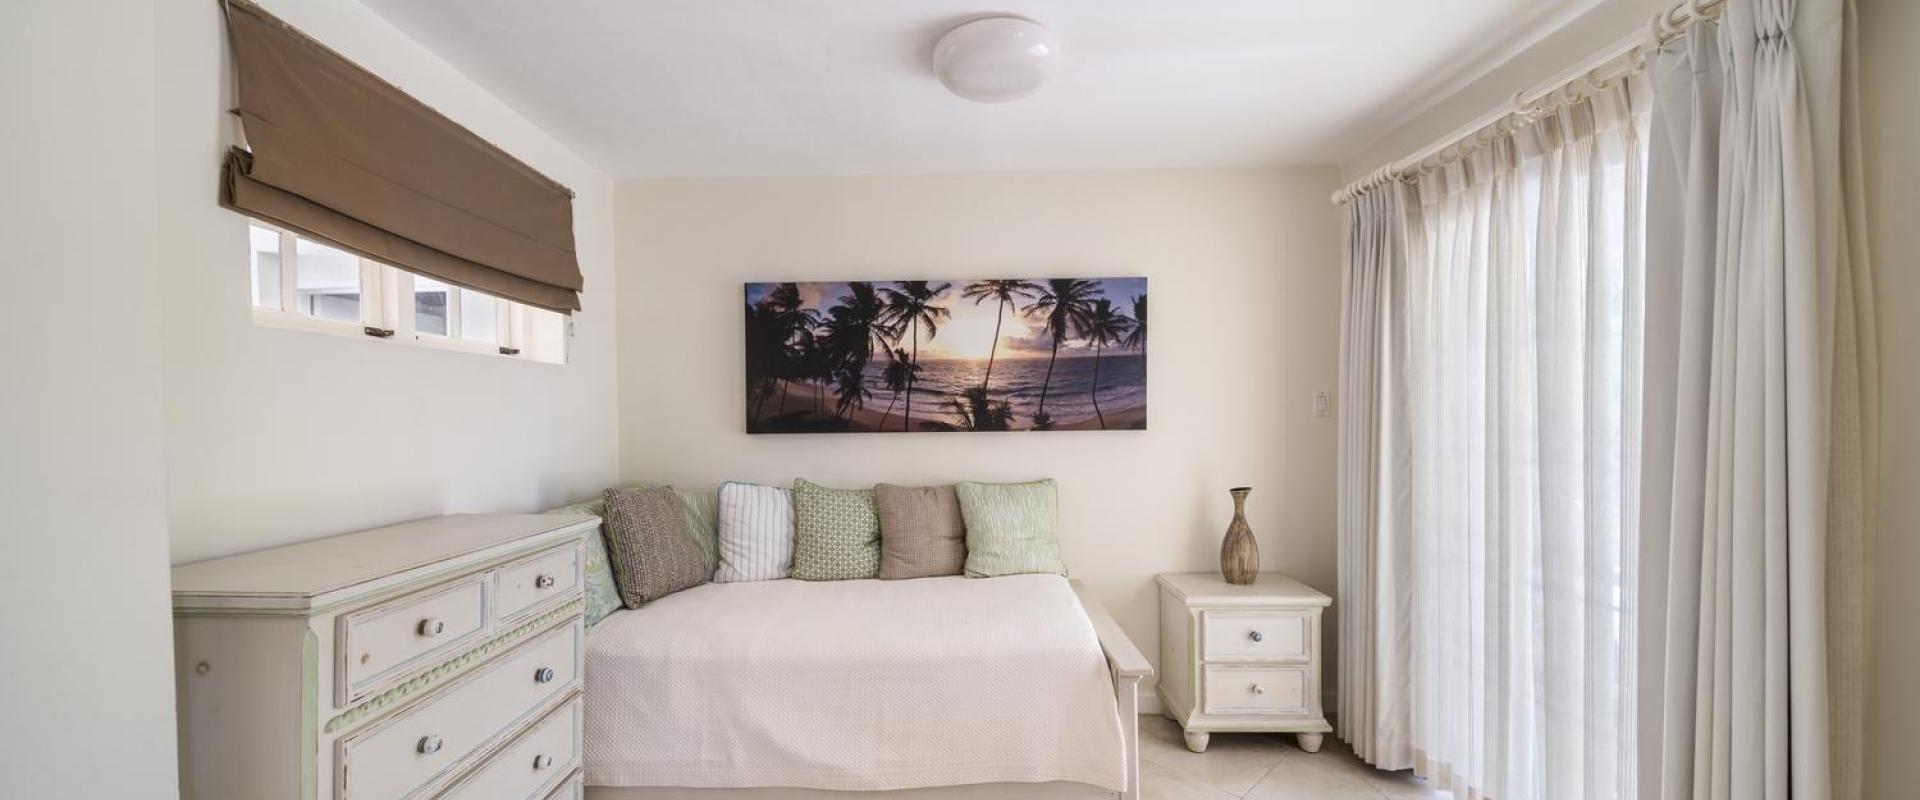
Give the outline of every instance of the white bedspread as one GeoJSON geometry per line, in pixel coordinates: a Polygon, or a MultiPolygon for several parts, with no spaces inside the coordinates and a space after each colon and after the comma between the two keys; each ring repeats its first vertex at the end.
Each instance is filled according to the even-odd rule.
{"type": "Polygon", "coordinates": [[[1073,781],[1121,791],[1125,781],[1121,733],[1110,675],[1092,627],[1066,579],[1035,575],[986,579],[946,578],[812,582],[790,580],[705,585],[661,599],[640,610],[616,612],[591,631],[586,644],[585,778],[589,786],[794,787],[846,790],[881,790],[992,782],[1073,781]]]}

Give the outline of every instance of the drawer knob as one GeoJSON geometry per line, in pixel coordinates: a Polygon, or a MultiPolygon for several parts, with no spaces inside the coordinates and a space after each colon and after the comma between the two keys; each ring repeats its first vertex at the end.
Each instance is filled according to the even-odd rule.
{"type": "Polygon", "coordinates": [[[547,589],[551,588],[555,585],[556,580],[552,575],[541,574],[536,576],[534,583],[535,589],[547,589]]]}
{"type": "Polygon", "coordinates": [[[1253,684],[1251,687],[1251,692],[1256,695],[1264,695],[1267,690],[1263,685],[1257,684],[1253,684]]]}
{"type": "Polygon", "coordinates": [[[536,670],[534,679],[537,684],[544,684],[551,683],[555,677],[555,673],[553,669],[548,667],[543,667],[536,670]]]}
{"type": "Polygon", "coordinates": [[[428,735],[421,738],[418,743],[417,749],[420,754],[427,755],[431,755],[440,751],[443,745],[443,741],[441,737],[434,735],[428,735]]]}
{"type": "Polygon", "coordinates": [[[1250,640],[1257,643],[1263,641],[1264,637],[1263,633],[1257,630],[1254,630],[1249,633],[1250,640]]]}
{"type": "Polygon", "coordinates": [[[540,754],[535,757],[533,764],[534,770],[544,770],[549,768],[553,765],[554,761],[550,755],[540,754]]]}
{"type": "Polygon", "coordinates": [[[417,629],[420,636],[431,638],[439,636],[445,632],[446,626],[445,622],[439,618],[429,617],[420,621],[417,629]]]}

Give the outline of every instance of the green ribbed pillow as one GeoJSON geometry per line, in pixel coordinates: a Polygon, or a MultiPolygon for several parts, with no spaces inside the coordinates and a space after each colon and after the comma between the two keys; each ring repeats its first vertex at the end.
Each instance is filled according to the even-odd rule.
{"type": "Polygon", "coordinates": [[[1020,574],[1067,574],[1059,549],[1058,534],[1057,486],[1053,479],[1014,484],[960,483],[955,487],[966,528],[966,555],[964,572],[969,577],[991,577],[1020,574]]]}
{"type": "Polygon", "coordinates": [[[795,481],[792,490],[794,517],[794,549],[790,577],[801,580],[818,581],[878,578],[881,555],[879,522],[872,490],[849,490],[824,487],[802,479],[795,481]]]}

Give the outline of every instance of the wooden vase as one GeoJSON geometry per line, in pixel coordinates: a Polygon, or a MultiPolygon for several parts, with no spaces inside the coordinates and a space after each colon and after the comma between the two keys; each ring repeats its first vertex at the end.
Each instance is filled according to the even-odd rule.
{"type": "Polygon", "coordinates": [[[1245,518],[1244,506],[1247,495],[1251,492],[1251,487],[1238,487],[1229,490],[1235,505],[1233,517],[1222,543],[1220,560],[1222,575],[1228,584],[1245,585],[1254,583],[1259,572],[1259,555],[1257,543],[1245,518]]]}

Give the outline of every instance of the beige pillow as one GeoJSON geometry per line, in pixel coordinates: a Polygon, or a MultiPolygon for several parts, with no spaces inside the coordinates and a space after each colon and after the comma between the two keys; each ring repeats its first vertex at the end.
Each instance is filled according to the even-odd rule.
{"type": "Polygon", "coordinates": [[[960,575],[966,559],[966,531],[954,486],[908,487],[880,483],[873,490],[881,531],[881,559],[879,577],[886,580],[960,575]]]}
{"type": "Polygon", "coordinates": [[[627,608],[636,608],[667,595],[707,582],[707,573],[701,559],[701,552],[690,533],[679,496],[669,487],[637,489],[609,489],[605,491],[605,531],[615,582],[627,608]]]}

